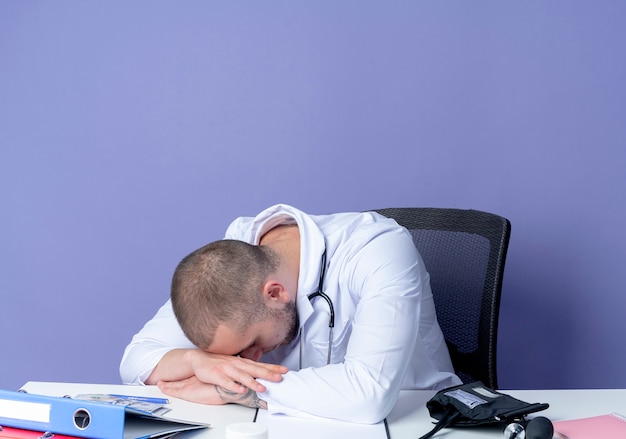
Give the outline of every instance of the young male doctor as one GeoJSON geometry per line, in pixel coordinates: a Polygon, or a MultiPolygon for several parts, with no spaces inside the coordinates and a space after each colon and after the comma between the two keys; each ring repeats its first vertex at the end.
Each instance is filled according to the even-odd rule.
{"type": "Polygon", "coordinates": [[[290,206],[277,204],[254,217],[237,218],[228,228],[225,238],[200,248],[181,261],[174,274],[170,299],[132,340],[126,349],[120,365],[122,380],[129,384],[157,384],[165,394],[197,402],[211,404],[237,403],[294,416],[313,415],[361,423],[376,423],[385,418],[394,406],[401,389],[438,389],[461,383],[453,371],[443,336],[437,322],[428,274],[408,232],[394,221],[375,213],[344,213],[320,216],[308,215],[290,206]]]}

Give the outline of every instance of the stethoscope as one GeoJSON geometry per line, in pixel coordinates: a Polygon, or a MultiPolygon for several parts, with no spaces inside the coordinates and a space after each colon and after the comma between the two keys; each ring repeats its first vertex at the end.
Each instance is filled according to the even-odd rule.
{"type": "MultiPolygon", "coordinates": [[[[326,268],[326,261],[327,253],[326,255],[326,248],[322,254],[319,281],[317,291],[308,295],[307,297],[311,303],[316,297],[321,297],[328,304],[329,310],[329,338],[328,342],[327,365],[330,364],[332,351],[333,332],[335,315],[333,303],[329,296],[323,291],[323,286],[325,278],[326,268]]],[[[302,328],[300,328],[299,358],[300,369],[302,367],[302,328]]]]}

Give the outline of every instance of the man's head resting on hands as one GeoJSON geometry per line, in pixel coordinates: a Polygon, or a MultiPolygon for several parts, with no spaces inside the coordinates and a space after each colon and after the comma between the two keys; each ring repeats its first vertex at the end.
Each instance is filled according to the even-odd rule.
{"type": "Polygon", "coordinates": [[[295,303],[295,291],[290,291],[281,279],[281,260],[279,254],[268,246],[253,245],[237,240],[221,240],[206,245],[191,253],[181,261],[174,272],[171,288],[171,297],[174,313],[184,333],[193,344],[205,351],[218,354],[237,355],[255,360],[259,359],[261,355],[293,340],[297,333],[298,321],[295,303]]]}

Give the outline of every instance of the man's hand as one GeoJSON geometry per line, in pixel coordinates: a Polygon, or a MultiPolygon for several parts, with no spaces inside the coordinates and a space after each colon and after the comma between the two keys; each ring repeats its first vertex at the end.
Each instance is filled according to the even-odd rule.
{"type": "Polygon", "coordinates": [[[207,353],[202,351],[189,352],[190,362],[197,378],[202,382],[217,385],[227,391],[237,393],[245,393],[248,389],[257,392],[263,392],[267,389],[255,379],[259,378],[273,382],[278,382],[282,380],[282,375],[288,371],[285,366],[263,363],[240,357],[207,353]]]}
{"type": "Polygon", "coordinates": [[[185,384],[187,379],[194,377],[201,383],[220,386],[225,391],[243,395],[249,390],[256,392],[264,392],[266,388],[255,380],[259,378],[273,382],[278,382],[282,380],[282,375],[289,370],[284,366],[262,363],[241,357],[208,353],[198,349],[175,349],[164,355],[145,383],[150,385],[162,382],[169,383],[180,383],[173,387],[178,394],[171,396],[177,396],[185,399],[197,401],[204,398],[196,388],[196,384],[189,383],[185,384]],[[191,396],[186,398],[181,392],[189,392],[191,396]]]}
{"type": "Polygon", "coordinates": [[[254,408],[267,409],[267,403],[260,399],[255,391],[248,389],[243,393],[229,391],[217,385],[204,383],[194,376],[184,380],[171,382],[160,381],[157,385],[162,392],[168,395],[190,401],[204,404],[219,405],[230,403],[234,403],[254,408]]]}

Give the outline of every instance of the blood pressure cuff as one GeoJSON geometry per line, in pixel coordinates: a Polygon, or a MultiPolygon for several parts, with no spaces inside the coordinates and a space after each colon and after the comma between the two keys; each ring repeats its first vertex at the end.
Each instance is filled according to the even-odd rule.
{"type": "Polygon", "coordinates": [[[525,415],[543,410],[550,406],[546,403],[528,403],[499,392],[487,387],[481,382],[475,382],[442,389],[427,402],[427,408],[432,418],[438,421],[433,429],[419,439],[426,439],[431,437],[438,431],[447,427],[460,427],[504,423],[522,419],[525,415]]]}

